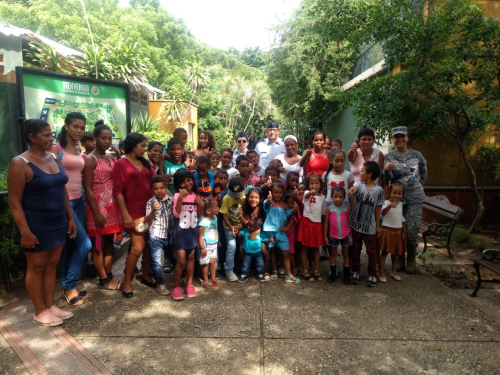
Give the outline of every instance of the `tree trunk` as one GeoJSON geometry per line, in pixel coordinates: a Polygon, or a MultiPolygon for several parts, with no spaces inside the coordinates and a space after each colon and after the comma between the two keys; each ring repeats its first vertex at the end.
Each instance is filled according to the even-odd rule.
{"type": "Polygon", "coordinates": [[[458,137],[454,137],[466,166],[470,176],[470,183],[472,191],[474,195],[476,208],[476,213],[472,223],[469,228],[468,233],[474,233],[478,230],[482,216],[484,211],[483,200],[478,188],[477,183],[476,174],[472,165],[468,157],[468,153],[462,141],[458,137]]]}

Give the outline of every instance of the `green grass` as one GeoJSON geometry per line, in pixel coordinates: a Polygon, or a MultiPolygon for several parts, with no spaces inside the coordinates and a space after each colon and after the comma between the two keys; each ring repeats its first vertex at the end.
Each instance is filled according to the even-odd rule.
{"type": "Polygon", "coordinates": [[[485,237],[479,235],[473,234],[469,234],[467,229],[457,225],[454,229],[451,240],[452,245],[465,248],[472,249],[477,251],[481,251],[488,248],[494,247],[494,242],[485,237]]]}

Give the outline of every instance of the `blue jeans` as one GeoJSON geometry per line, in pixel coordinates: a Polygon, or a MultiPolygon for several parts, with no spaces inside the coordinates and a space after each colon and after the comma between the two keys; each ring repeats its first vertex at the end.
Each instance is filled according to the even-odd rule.
{"type": "Polygon", "coordinates": [[[255,260],[256,266],[257,271],[258,275],[263,275],[265,271],[265,266],[263,258],[261,252],[255,253],[248,253],[244,252],[243,256],[242,265],[242,275],[248,275],[248,272],[253,260],[255,260]]]}
{"type": "Polygon", "coordinates": [[[72,200],[70,200],[70,205],[72,209],[74,219],[77,229],[76,236],[72,239],[67,236],[65,245],[63,249],[62,260],[62,268],[61,283],[63,289],[76,289],[77,284],[80,277],[83,266],[88,254],[91,250],[92,246],[89,238],[83,225],[84,221],[84,207],[83,198],[72,200]]]}
{"type": "Polygon", "coordinates": [[[234,267],[234,261],[236,250],[236,239],[231,229],[225,228],[224,229],[224,234],[226,241],[227,246],[226,253],[225,264],[224,262],[225,271],[232,271],[234,267]]]}
{"type": "Polygon", "coordinates": [[[169,240],[165,238],[161,238],[150,234],[149,237],[149,242],[151,254],[151,266],[154,276],[155,281],[158,285],[163,283],[162,271],[161,256],[163,249],[167,247],[169,240]]]}

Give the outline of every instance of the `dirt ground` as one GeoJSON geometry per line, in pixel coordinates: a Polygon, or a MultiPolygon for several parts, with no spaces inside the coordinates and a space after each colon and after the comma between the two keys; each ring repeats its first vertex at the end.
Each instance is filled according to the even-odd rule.
{"type": "MultiPolygon", "coordinates": [[[[477,278],[476,273],[471,260],[481,258],[482,251],[477,249],[472,248],[466,244],[453,244],[451,248],[455,256],[455,262],[451,261],[447,264],[442,264],[442,262],[430,260],[424,267],[429,272],[450,288],[457,289],[474,289],[476,284],[477,278]]],[[[479,233],[475,235],[482,241],[490,244],[489,248],[500,249],[500,223],[482,226],[479,233]]],[[[483,279],[500,279],[500,277],[492,272],[481,267],[481,275],[483,279]]],[[[482,283],[481,289],[500,289],[500,284],[494,283],[482,283]]],[[[447,256],[446,250],[429,248],[429,251],[436,251],[436,260],[440,257],[447,256]]]]}

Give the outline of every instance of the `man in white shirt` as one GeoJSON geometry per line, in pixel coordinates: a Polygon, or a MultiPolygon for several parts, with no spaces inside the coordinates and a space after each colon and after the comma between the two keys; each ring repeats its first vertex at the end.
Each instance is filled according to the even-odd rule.
{"type": "Polygon", "coordinates": [[[285,146],[283,140],[279,136],[280,131],[279,126],[277,122],[272,120],[267,123],[267,127],[266,131],[268,138],[263,139],[258,142],[256,146],[255,150],[260,157],[259,166],[265,169],[268,165],[270,161],[274,159],[277,155],[285,153],[285,146]]]}

